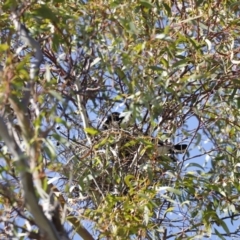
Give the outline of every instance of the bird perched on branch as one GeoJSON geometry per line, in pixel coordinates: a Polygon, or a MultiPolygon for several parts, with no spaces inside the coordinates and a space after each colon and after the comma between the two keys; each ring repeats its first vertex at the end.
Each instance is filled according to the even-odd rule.
{"type": "MultiPolygon", "coordinates": [[[[113,112],[107,116],[107,118],[104,122],[102,126],[103,130],[114,129],[118,129],[123,127],[124,123],[129,122],[129,118],[132,116],[128,114],[126,116],[125,113],[113,112]]],[[[175,144],[164,142],[160,140],[157,140],[158,155],[168,155],[168,154],[172,155],[176,154],[180,154],[184,153],[187,148],[188,145],[186,144],[175,144]]],[[[151,140],[154,141],[154,138],[151,140]]]]}
{"type": "Polygon", "coordinates": [[[170,143],[166,143],[160,140],[158,142],[158,153],[159,155],[172,154],[180,154],[184,153],[187,148],[188,145],[186,144],[177,144],[175,145],[170,143]]]}
{"type": "Polygon", "coordinates": [[[102,124],[104,130],[107,130],[113,128],[120,128],[120,126],[124,118],[124,116],[120,116],[122,115],[118,112],[114,112],[108,115],[106,120],[104,121],[103,126],[102,124]]]}

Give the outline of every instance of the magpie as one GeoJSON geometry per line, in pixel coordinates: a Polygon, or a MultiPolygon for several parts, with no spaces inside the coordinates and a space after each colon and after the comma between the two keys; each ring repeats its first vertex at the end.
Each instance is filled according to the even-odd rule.
{"type": "Polygon", "coordinates": [[[179,154],[184,153],[187,148],[188,145],[186,144],[177,144],[175,145],[170,143],[166,143],[160,140],[158,142],[158,153],[159,155],[174,154],[179,154]]]}
{"type": "Polygon", "coordinates": [[[120,128],[120,126],[124,118],[124,116],[121,117],[119,112],[114,112],[110,114],[107,117],[107,118],[104,122],[102,126],[103,126],[103,130],[107,130],[113,128],[120,128]]]}
{"type": "MultiPolygon", "coordinates": [[[[184,153],[187,148],[188,145],[186,144],[177,144],[175,145],[171,143],[167,143],[160,140],[158,140],[158,154],[160,155],[164,155],[171,154],[171,155],[184,153]]],[[[121,113],[117,112],[112,112],[112,113],[108,115],[102,126],[103,130],[107,130],[112,128],[116,128],[117,129],[121,128],[121,123],[125,121],[125,116],[121,116],[121,113]]]]}

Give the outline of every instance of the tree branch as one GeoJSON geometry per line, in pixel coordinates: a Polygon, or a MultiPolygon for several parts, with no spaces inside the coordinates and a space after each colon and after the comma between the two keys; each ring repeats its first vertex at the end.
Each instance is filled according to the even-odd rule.
{"type": "Polygon", "coordinates": [[[59,238],[58,234],[55,228],[51,222],[47,219],[42,210],[38,204],[38,199],[35,193],[32,174],[30,173],[29,164],[29,157],[25,156],[13,138],[9,133],[2,117],[0,117],[0,135],[2,138],[13,156],[17,169],[20,174],[21,186],[22,184],[24,198],[27,208],[33,216],[37,224],[44,233],[48,235],[49,239],[54,240],[58,240],[59,238]]]}

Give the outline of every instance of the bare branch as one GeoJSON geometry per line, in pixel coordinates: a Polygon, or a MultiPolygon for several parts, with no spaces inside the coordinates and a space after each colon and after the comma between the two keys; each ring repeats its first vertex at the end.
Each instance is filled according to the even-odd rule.
{"type": "MultiPolygon", "coordinates": [[[[88,128],[89,126],[89,124],[86,110],[82,103],[81,98],[82,97],[78,94],[77,95],[77,99],[78,109],[81,116],[83,122],[83,126],[84,128],[88,128]]],[[[91,145],[92,141],[91,143],[91,138],[89,137],[87,132],[85,131],[86,136],[89,144],[91,145]]],[[[78,93],[79,90],[78,84],[75,84],[75,86],[78,93]]]]}

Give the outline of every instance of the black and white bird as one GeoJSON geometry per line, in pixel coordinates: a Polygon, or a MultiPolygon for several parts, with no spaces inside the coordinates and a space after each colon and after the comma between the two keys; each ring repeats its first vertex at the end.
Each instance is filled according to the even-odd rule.
{"type": "MultiPolygon", "coordinates": [[[[175,144],[164,142],[160,140],[158,140],[157,145],[158,151],[158,155],[168,155],[181,154],[185,152],[188,146],[187,144],[175,144]]],[[[113,129],[117,129],[122,128],[122,126],[124,122],[129,122],[124,118],[127,118],[126,115],[123,114],[125,113],[113,112],[112,113],[108,115],[106,120],[104,121],[102,126],[103,130],[113,129]]],[[[129,115],[127,115],[128,117],[129,119],[129,115]]]]}
{"type": "Polygon", "coordinates": [[[158,142],[158,153],[159,155],[174,154],[180,154],[184,153],[188,146],[187,144],[177,144],[175,145],[171,143],[166,143],[160,140],[158,142]]]}
{"type": "Polygon", "coordinates": [[[124,116],[120,116],[122,115],[118,112],[114,112],[108,115],[106,120],[104,122],[102,126],[103,130],[107,130],[113,128],[120,128],[122,122],[124,118],[124,116]]]}

